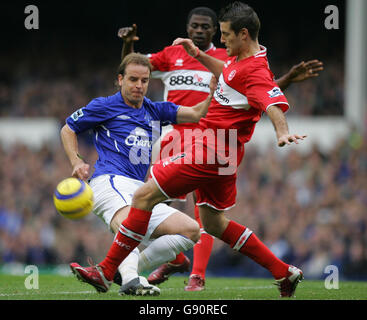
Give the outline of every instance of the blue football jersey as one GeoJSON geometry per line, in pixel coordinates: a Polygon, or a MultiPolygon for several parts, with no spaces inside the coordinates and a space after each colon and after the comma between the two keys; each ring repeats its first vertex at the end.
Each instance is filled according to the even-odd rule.
{"type": "Polygon", "coordinates": [[[111,174],[122,175],[136,180],[144,181],[151,160],[152,146],[156,140],[160,137],[162,126],[176,123],[176,117],[179,106],[169,102],[153,102],[145,97],[141,109],[133,108],[125,104],[120,92],[112,96],[97,98],[93,100],[85,107],[79,109],[66,119],[66,122],[73,131],[78,134],[90,129],[94,130],[94,143],[99,156],[96,162],[93,178],[103,174],[111,174]]]}

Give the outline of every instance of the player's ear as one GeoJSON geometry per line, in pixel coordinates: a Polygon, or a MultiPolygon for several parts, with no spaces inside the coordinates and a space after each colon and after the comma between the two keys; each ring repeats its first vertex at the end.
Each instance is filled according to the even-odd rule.
{"type": "Polygon", "coordinates": [[[243,28],[239,31],[240,37],[241,35],[241,40],[245,41],[248,40],[248,39],[250,36],[247,28],[243,28]]]}
{"type": "Polygon", "coordinates": [[[119,86],[122,86],[123,76],[120,74],[118,74],[118,82],[119,86]]]}

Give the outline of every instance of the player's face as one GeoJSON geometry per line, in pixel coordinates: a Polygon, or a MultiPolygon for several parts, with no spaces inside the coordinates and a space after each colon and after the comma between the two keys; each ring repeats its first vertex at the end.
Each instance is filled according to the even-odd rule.
{"type": "Polygon", "coordinates": [[[118,78],[122,96],[127,104],[135,107],[140,108],[142,104],[145,95],[148,89],[150,74],[148,67],[131,63],[133,64],[127,65],[124,76],[120,75],[118,78]]]}
{"type": "Polygon", "coordinates": [[[237,35],[236,36],[235,32],[231,29],[230,22],[220,22],[221,37],[220,41],[226,46],[226,49],[228,56],[236,56],[240,53],[243,46],[242,36],[241,32],[237,35]]]}
{"type": "Polygon", "coordinates": [[[211,17],[207,16],[193,14],[187,26],[187,32],[188,36],[194,43],[197,46],[204,51],[208,49],[212,41],[212,39],[216,32],[216,26],[214,26],[211,17]]]}

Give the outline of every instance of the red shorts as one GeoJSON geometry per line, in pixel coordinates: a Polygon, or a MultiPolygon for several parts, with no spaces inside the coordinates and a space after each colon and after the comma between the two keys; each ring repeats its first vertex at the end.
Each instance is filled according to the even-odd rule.
{"type": "Polygon", "coordinates": [[[180,199],[188,193],[196,190],[197,201],[196,205],[207,205],[220,211],[224,210],[228,210],[235,205],[236,195],[236,173],[231,175],[218,175],[218,165],[198,164],[186,164],[182,161],[186,155],[183,153],[181,157],[166,158],[154,164],[151,168],[151,175],[158,187],[165,196],[170,199],[180,199]]]}
{"type": "MultiPolygon", "coordinates": [[[[172,157],[174,154],[174,150],[168,147],[172,144],[174,138],[175,139],[179,139],[181,141],[181,137],[183,137],[184,131],[186,129],[192,129],[196,128],[197,123],[187,123],[183,125],[173,125],[173,129],[164,135],[161,140],[159,157],[154,164],[157,164],[161,161],[159,160],[168,157],[172,157]],[[168,150],[164,150],[166,146],[168,150]]],[[[182,201],[186,201],[187,195],[188,194],[183,194],[175,197],[174,200],[182,201]]],[[[181,143],[182,142],[178,142],[178,145],[181,145],[181,143]]],[[[149,178],[152,178],[151,173],[150,174],[149,178]]]]}

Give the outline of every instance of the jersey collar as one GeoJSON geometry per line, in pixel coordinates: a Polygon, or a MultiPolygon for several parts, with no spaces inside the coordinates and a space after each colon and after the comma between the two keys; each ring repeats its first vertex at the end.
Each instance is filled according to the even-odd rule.
{"type": "Polygon", "coordinates": [[[207,52],[213,49],[216,49],[213,43],[210,43],[210,45],[208,49],[203,52],[207,52]]]}
{"type": "Polygon", "coordinates": [[[265,57],[267,54],[267,48],[261,45],[259,45],[260,47],[260,51],[259,51],[253,56],[256,58],[261,57],[265,57]]]}

